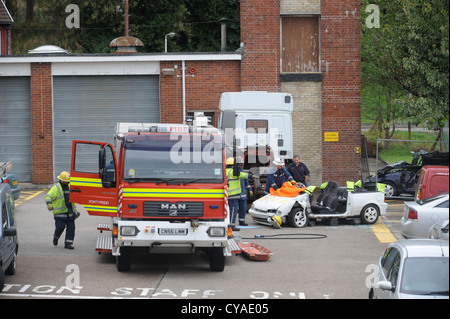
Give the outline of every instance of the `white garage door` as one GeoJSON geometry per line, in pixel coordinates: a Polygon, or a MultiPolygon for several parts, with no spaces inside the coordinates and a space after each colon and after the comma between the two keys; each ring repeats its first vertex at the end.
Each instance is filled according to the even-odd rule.
{"type": "Polygon", "coordinates": [[[9,173],[13,173],[18,176],[19,182],[31,182],[32,178],[31,121],[31,104],[30,81],[30,77],[0,77],[0,162],[11,161],[13,165],[13,170],[9,173]]]}
{"type": "Polygon", "coordinates": [[[112,143],[117,122],[160,122],[159,76],[155,75],[149,76],[57,76],[53,77],[54,107],[54,179],[63,170],[70,171],[71,152],[72,140],[98,141],[112,143]]]}

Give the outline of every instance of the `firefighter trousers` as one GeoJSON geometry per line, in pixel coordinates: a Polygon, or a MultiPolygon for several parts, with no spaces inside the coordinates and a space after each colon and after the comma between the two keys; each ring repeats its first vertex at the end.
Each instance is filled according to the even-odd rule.
{"type": "Polygon", "coordinates": [[[67,214],[63,214],[67,216],[64,217],[59,215],[55,215],[54,220],[55,218],[55,227],[54,238],[59,239],[62,234],[64,230],[66,230],[65,241],[65,246],[72,245],[74,240],[75,234],[75,219],[72,217],[68,217],[67,214]]]}

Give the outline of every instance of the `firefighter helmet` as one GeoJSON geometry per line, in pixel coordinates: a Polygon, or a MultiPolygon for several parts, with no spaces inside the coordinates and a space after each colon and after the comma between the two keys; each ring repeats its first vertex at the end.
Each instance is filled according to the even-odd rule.
{"type": "Polygon", "coordinates": [[[63,172],[62,171],[58,177],[58,179],[64,182],[70,182],[70,174],[68,172],[64,171],[63,172]]]}
{"type": "Polygon", "coordinates": [[[273,162],[274,165],[280,165],[280,166],[285,164],[283,159],[281,158],[275,158],[275,160],[273,162]]]}
{"type": "Polygon", "coordinates": [[[234,165],[235,161],[235,159],[233,157],[229,157],[226,162],[226,165],[234,165]]]}

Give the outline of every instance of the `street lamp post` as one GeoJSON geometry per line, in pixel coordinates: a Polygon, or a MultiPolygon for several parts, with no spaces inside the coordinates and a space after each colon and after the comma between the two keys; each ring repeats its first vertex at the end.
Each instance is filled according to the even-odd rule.
{"type": "Polygon", "coordinates": [[[174,32],[171,32],[165,35],[165,52],[166,54],[168,50],[167,49],[167,45],[168,37],[172,38],[176,35],[175,34],[174,32]]]}

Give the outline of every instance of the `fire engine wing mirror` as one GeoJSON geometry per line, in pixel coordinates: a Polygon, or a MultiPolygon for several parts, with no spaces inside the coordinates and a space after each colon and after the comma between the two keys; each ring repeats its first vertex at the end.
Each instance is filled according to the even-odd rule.
{"type": "Polygon", "coordinates": [[[99,177],[102,181],[103,184],[104,182],[106,162],[106,155],[105,148],[100,148],[99,151],[98,159],[99,173],[99,177]]]}
{"type": "Polygon", "coordinates": [[[101,148],[99,151],[99,170],[102,171],[106,166],[106,155],[105,148],[101,148]]]}
{"type": "Polygon", "coordinates": [[[115,182],[115,166],[112,162],[107,165],[106,162],[106,155],[107,157],[106,150],[106,146],[102,147],[104,148],[99,149],[99,177],[102,181],[102,186],[108,188],[115,187],[116,183],[115,182]]]}
{"type": "Polygon", "coordinates": [[[235,162],[233,166],[233,174],[235,177],[239,177],[240,175],[240,163],[238,163],[238,162],[235,158],[235,162]]]}

